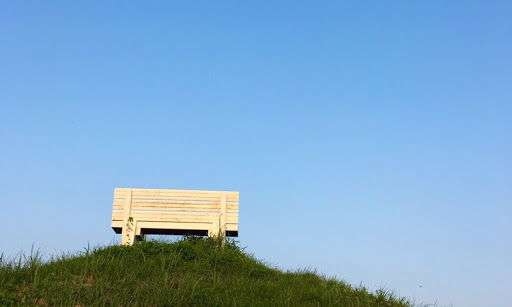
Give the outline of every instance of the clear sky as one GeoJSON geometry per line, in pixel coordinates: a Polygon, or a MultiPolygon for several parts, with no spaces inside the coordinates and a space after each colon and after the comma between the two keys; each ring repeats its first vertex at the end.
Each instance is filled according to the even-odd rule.
{"type": "Polygon", "coordinates": [[[353,284],[362,283],[374,289],[382,286],[425,303],[438,302],[440,306],[509,306],[512,286],[512,5],[507,1],[360,1],[344,2],[254,1],[98,2],[2,1],[0,8],[0,200],[2,235],[0,251],[9,256],[34,244],[49,253],[82,250],[86,246],[120,241],[110,227],[114,187],[225,190],[240,191],[240,243],[257,256],[284,269],[310,267],[353,284]]]}

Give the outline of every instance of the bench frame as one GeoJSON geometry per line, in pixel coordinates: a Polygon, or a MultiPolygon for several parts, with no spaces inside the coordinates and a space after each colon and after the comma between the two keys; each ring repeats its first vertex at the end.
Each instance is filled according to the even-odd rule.
{"type": "Polygon", "coordinates": [[[140,189],[115,188],[114,193],[114,199],[112,219],[112,229],[117,233],[122,235],[121,240],[121,245],[132,245],[137,242],[145,240],[145,236],[149,234],[184,235],[188,234],[215,237],[238,237],[238,206],[239,192],[217,191],[174,190],[140,189]]]}

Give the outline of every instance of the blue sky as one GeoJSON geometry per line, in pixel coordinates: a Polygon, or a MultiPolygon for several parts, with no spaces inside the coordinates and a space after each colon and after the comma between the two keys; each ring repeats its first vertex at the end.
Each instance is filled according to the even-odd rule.
{"type": "Polygon", "coordinates": [[[0,205],[4,235],[0,248],[7,256],[35,245],[50,253],[81,250],[86,246],[120,241],[109,227],[114,187],[226,190],[240,191],[240,243],[256,256],[285,269],[310,267],[353,284],[363,283],[373,289],[383,286],[420,302],[459,306],[504,306],[510,303],[509,291],[512,287],[511,201],[512,197],[512,6],[505,1],[323,2],[137,2],[29,2],[0,3],[0,205]]]}

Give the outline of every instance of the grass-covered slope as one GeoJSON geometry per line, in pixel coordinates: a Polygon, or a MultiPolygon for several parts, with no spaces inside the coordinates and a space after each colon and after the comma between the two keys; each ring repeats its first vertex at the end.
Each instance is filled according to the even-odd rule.
{"type": "Polygon", "coordinates": [[[23,261],[3,261],[0,265],[0,305],[85,306],[308,306],[413,306],[404,299],[398,299],[382,291],[371,293],[362,288],[356,289],[340,281],[321,277],[311,272],[283,272],[267,266],[246,253],[232,242],[221,248],[218,240],[189,237],[175,243],[145,242],[132,247],[112,246],[73,256],[62,257],[42,263],[37,256],[28,257],[23,261]]]}

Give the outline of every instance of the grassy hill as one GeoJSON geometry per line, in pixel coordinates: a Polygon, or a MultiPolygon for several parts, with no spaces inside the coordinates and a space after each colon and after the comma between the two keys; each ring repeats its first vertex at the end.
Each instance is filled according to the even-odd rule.
{"type": "Polygon", "coordinates": [[[369,293],[365,288],[355,288],[340,281],[319,276],[308,271],[285,272],[269,267],[246,253],[234,243],[228,242],[224,248],[220,248],[218,240],[187,237],[175,243],[143,242],[132,247],[112,246],[97,249],[72,256],[63,256],[43,262],[38,254],[0,262],[0,306],[28,305],[51,306],[59,305],[70,306],[341,306],[413,306],[405,299],[396,297],[384,291],[369,293]]]}

